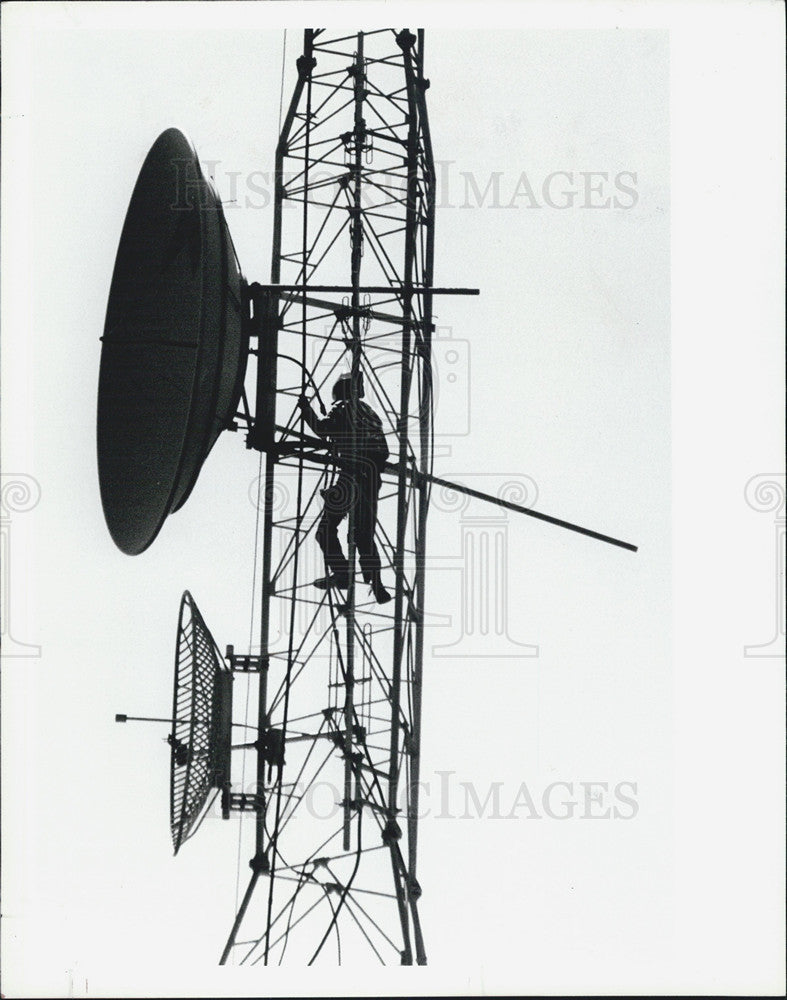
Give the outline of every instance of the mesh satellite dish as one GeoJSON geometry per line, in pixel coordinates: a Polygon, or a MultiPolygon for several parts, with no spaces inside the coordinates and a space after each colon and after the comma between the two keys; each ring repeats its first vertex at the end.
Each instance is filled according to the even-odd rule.
{"type": "Polygon", "coordinates": [[[190,593],[185,591],[181,602],[177,635],[173,704],[173,731],[169,738],[171,749],[170,786],[170,825],[175,855],[197,828],[206,803],[213,788],[229,795],[231,744],[232,693],[232,672],[225,663],[190,593]]]}
{"type": "Polygon", "coordinates": [[[181,132],[171,127],[159,136],[144,161],[126,215],[114,269],[104,329],[99,381],[97,432],[98,464],[102,504],[108,528],[117,546],[126,554],[139,554],[151,544],[168,515],[182,507],[192,490],[201,468],[222,430],[231,424],[239,404],[248,354],[248,329],[245,321],[247,292],[219,198],[202,174],[195,149],[181,132]]]}

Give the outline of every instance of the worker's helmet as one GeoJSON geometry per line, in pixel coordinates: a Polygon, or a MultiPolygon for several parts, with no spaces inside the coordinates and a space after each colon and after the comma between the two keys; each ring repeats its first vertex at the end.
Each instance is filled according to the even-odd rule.
{"type": "MultiPolygon", "coordinates": [[[[351,397],[352,381],[352,377],[351,373],[344,373],[338,378],[333,387],[332,393],[334,401],[349,401],[351,397]]],[[[357,379],[357,394],[359,398],[364,396],[364,392],[363,375],[359,373],[357,379]]]]}

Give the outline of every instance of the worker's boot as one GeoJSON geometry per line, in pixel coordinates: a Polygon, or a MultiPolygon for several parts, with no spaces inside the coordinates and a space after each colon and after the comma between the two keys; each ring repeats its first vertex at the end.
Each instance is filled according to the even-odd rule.
{"type": "Polygon", "coordinates": [[[370,580],[367,580],[370,586],[372,594],[376,602],[381,605],[390,602],[392,596],[383,585],[379,573],[375,573],[370,580]]]}
{"type": "Polygon", "coordinates": [[[346,559],[332,559],[327,564],[328,576],[314,581],[314,586],[324,590],[331,586],[337,588],[346,590],[349,586],[349,565],[346,559]]]}
{"type": "Polygon", "coordinates": [[[349,572],[343,572],[339,571],[330,574],[325,577],[315,580],[313,585],[319,589],[327,590],[329,586],[345,590],[349,588],[349,572]]]}

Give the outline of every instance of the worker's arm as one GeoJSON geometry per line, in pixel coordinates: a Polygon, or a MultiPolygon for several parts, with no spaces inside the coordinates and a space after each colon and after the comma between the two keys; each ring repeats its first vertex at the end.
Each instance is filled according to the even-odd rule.
{"type": "Polygon", "coordinates": [[[335,408],[324,418],[318,418],[306,396],[302,395],[299,399],[299,406],[302,412],[304,420],[311,430],[323,437],[326,437],[339,431],[337,424],[337,416],[335,412],[335,408]]]}

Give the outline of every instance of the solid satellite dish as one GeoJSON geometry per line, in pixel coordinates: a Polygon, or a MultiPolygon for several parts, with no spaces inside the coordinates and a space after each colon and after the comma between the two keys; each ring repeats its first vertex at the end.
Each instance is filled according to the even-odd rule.
{"type": "Polygon", "coordinates": [[[181,603],[177,636],[173,705],[173,731],[169,738],[171,749],[170,786],[170,826],[175,854],[197,828],[205,805],[213,788],[229,793],[232,707],[232,674],[219,653],[215,642],[189,592],[185,590],[181,603]]]}
{"type": "Polygon", "coordinates": [[[159,136],[144,161],[127,212],[114,269],[104,330],[99,383],[97,434],[99,481],[105,518],[113,540],[125,554],[139,554],[153,542],[165,518],[184,504],[214,443],[234,417],[242,389],[248,352],[248,331],[243,317],[246,288],[217,193],[203,177],[195,150],[181,132],[171,127],[159,136]]]}

